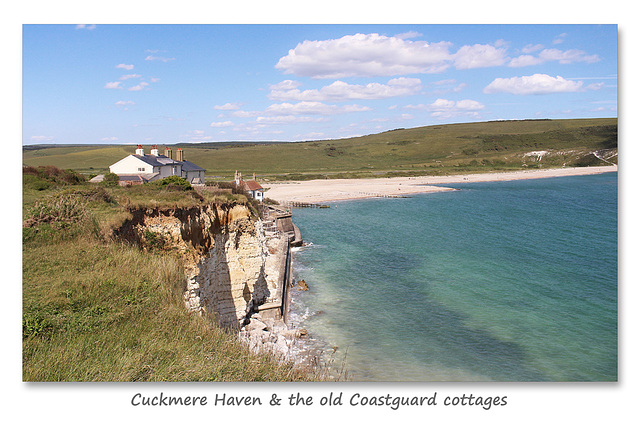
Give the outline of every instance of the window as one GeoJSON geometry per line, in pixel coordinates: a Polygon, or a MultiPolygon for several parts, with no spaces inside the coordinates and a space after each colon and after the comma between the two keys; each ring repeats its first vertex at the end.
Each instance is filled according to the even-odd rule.
{"type": "Polygon", "coordinates": [[[145,171],[145,168],[143,168],[139,167],[138,170],[139,171],[145,171]]]}

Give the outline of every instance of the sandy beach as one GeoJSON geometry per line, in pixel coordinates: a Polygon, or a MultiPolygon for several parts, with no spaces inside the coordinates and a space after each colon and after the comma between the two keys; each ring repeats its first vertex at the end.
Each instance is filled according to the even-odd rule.
{"type": "Polygon", "coordinates": [[[473,174],[444,176],[407,177],[387,178],[318,180],[283,182],[263,184],[268,189],[264,196],[278,201],[284,205],[288,202],[311,203],[326,203],[334,201],[379,197],[408,196],[414,194],[455,190],[440,185],[457,183],[502,181],[596,174],[610,172],[615,172],[619,169],[615,166],[568,168],[473,174]]]}

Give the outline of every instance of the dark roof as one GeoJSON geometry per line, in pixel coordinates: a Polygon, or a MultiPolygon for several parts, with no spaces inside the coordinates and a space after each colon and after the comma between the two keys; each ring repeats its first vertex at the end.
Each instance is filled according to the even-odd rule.
{"type": "Polygon", "coordinates": [[[138,182],[136,181],[145,182],[149,180],[140,175],[119,175],[119,181],[125,181],[138,182]]]}
{"type": "Polygon", "coordinates": [[[181,162],[172,159],[163,155],[154,156],[150,155],[140,155],[134,154],[133,156],[139,159],[152,166],[162,166],[176,164],[180,164],[181,162]]]}
{"type": "Polygon", "coordinates": [[[196,171],[201,170],[203,171],[206,170],[198,166],[191,162],[185,160],[181,162],[183,171],[196,171]]]}
{"type": "Polygon", "coordinates": [[[120,182],[121,181],[143,181],[145,182],[150,180],[160,175],[159,173],[141,173],[139,174],[118,174],[120,182]]]}
{"type": "Polygon", "coordinates": [[[204,171],[205,169],[198,166],[191,162],[185,160],[183,161],[174,160],[169,157],[162,155],[155,156],[151,155],[138,155],[134,154],[133,156],[139,159],[152,166],[157,167],[169,165],[182,165],[182,171],[204,171]]]}

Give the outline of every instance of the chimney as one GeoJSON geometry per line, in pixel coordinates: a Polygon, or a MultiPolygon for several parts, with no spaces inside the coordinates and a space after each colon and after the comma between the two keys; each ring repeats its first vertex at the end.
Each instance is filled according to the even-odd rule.
{"type": "Polygon", "coordinates": [[[144,150],[142,146],[143,145],[138,144],[135,153],[137,155],[144,155],[144,150]]]}
{"type": "Polygon", "coordinates": [[[169,158],[171,158],[172,157],[171,148],[169,147],[165,147],[164,155],[169,158]]]}
{"type": "Polygon", "coordinates": [[[256,176],[254,171],[253,176],[253,181],[256,181],[256,176]]]}
{"type": "Polygon", "coordinates": [[[184,161],[183,152],[181,148],[178,148],[176,154],[176,160],[179,161],[184,161]]]}
{"type": "Polygon", "coordinates": [[[159,154],[157,147],[158,146],[154,144],[152,147],[150,154],[153,156],[158,156],[159,154]]]}

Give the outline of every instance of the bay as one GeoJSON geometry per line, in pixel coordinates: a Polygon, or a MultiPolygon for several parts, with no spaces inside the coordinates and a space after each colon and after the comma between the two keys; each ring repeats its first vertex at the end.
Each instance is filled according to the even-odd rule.
{"type": "Polygon", "coordinates": [[[371,199],[332,203],[330,209],[295,209],[293,218],[308,245],[294,253],[294,276],[306,281],[310,290],[292,292],[292,324],[310,331],[310,340],[323,350],[323,355],[354,381],[617,381],[617,173],[595,175],[502,182],[455,184],[458,191],[424,194],[404,199],[371,199]]]}

